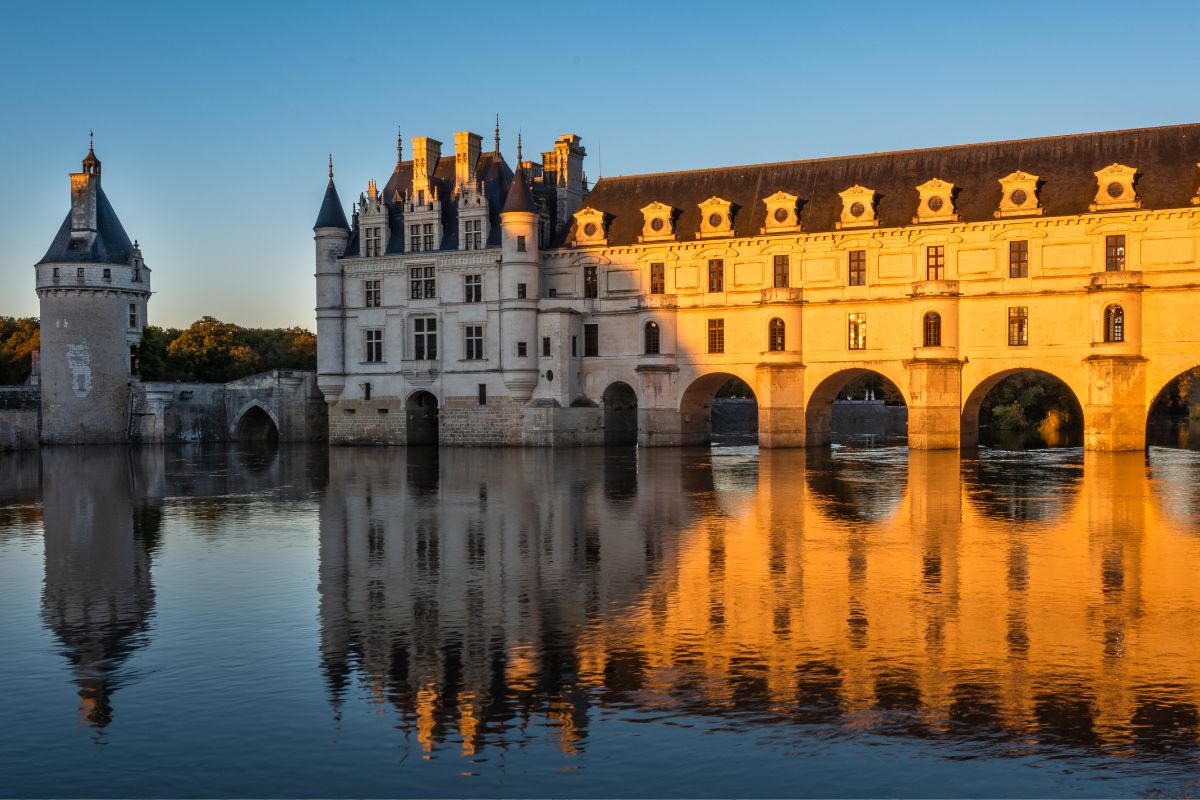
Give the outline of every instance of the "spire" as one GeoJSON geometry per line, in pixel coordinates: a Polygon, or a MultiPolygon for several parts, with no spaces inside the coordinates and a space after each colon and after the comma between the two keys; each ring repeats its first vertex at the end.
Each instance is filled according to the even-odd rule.
{"type": "Polygon", "coordinates": [[[101,163],[94,153],[94,132],[89,129],[89,150],[82,162],[82,172],[90,174],[99,174],[101,163]]]}
{"type": "Polygon", "coordinates": [[[349,226],[347,222],[341,202],[336,190],[333,177],[333,169],[332,156],[330,153],[328,171],[329,177],[327,188],[314,229],[325,228],[337,228],[349,230],[349,226]]]}
{"type": "Polygon", "coordinates": [[[514,212],[523,212],[530,213],[534,212],[534,205],[524,170],[518,162],[518,167],[513,177],[505,203],[500,214],[514,212]]]}
{"type": "Polygon", "coordinates": [[[517,162],[518,168],[523,161],[522,150],[522,135],[520,129],[518,134],[517,151],[517,162]]]}
{"type": "Polygon", "coordinates": [[[498,154],[500,151],[500,117],[497,112],[496,117],[495,131],[494,134],[495,147],[494,151],[498,154]]]}
{"type": "Polygon", "coordinates": [[[398,171],[403,160],[403,147],[401,130],[398,126],[397,141],[397,158],[396,171],[398,171]]]}

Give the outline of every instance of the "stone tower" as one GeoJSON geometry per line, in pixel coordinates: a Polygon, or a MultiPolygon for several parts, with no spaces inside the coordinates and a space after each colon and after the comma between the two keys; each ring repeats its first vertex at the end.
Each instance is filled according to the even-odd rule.
{"type": "Polygon", "coordinates": [[[524,166],[519,163],[512,180],[506,201],[501,211],[502,245],[501,301],[504,318],[501,340],[504,383],[515,399],[525,402],[529,399],[538,381],[537,331],[540,265],[538,233],[538,214],[529,188],[524,166]]]}
{"type": "Polygon", "coordinates": [[[47,252],[36,265],[41,324],[41,380],[42,418],[41,437],[43,444],[89,444],[122,443],[128,440],[131,386],[136,379],[135,350],[145,325],[150,288],[150,273],[136,244],[131,242],[101,187],[101,163],[90,146],[80,172],[70,174],[71,208],[47,252]]]}
{"type": "Polygon", "coordinates": [[[345,330],[342,268],[339,260],[345,253],[351,234],[350,228],[334,183],[332,161],[330,157],[327,189],[314,228],[316,255],[316,309],[318,341],[326,345],[318,349],[318,385],[328,403],[335,403],[340,396],[345,384],[344,342],[345,330]]]}

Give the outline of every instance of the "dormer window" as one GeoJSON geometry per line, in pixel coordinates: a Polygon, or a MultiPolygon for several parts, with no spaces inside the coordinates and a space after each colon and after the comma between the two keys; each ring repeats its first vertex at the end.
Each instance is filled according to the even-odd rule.
{"type": "Polygon", "coordinates": [[[380,227],[368,227],[364,229],[365,238],[364,241],[364,256],[371,257],[382,255],[381,247],[382,243],[382,235],[380,227]]]}
{"type": "Polygon", "coordinates": [[[733,235],[732,218],[732,202],[714,196],[699,204],[699,209],[701,216],[701,224],[698,238],[721,237],[733,235]]]}
{"type": "Polygon", "coordinates": [[[1041,215],[1043,211],[1039,203],[1038,192],[1039,177],[1019,170],[999,179],[1001,194],[999,207],[993,215],[998,218],[1021,216],[1041,215]]]}
{"type": "Polygon", "coordinates": [[[575,229],[574,240],[576,245],[603,245],[607,244],[604,221],[604,212],[586,206],[575,212],[575,229]]]}
{"type": "Polygon", "coordinates": [[[1117,163],[1115,163],[1094,173],[1097,179],[1097,192],[1089,210],[1096,211],[1135,209],[1142,207],[1134,188],[1137,174],[1136,169],[1117,163]]]}
{"type": "Polygon", "coordinates": [[[765,225],[760,232],[764,233],[800,232],[799,216],[797,211],[799,198],[795,195],[780,191],[762,200],[766,207],[765,225]]]}
{"type": "Polygon", "coordinates": [[[665,204],[656,201],[641,209],[644,221],[641,241],[660,241],[673,240],[675,236],[673,220],[674,208],[665,204]]]}
{"type": "Polygon", "coordinates": [[[463,237],[465,250],[477,250],[482,249],[482,219],[466,219],[464,223],[463,237]]]}
{"type": "Polygon", "coordinates": [[[913,220],[914,224],[955,221],[959,218],[954,206],[954,184],[935,178],[916,187],[920,197],[918,205],[917,215],[913,220]]]}
{"type": "Polygon", "coordinates": [[[878,192],[860,185],[856,185],[839,193],[843,206],[841,215],[836,227],[842,229],[868,227],[877,227],[878,223],[875,206],[878,192]]]}

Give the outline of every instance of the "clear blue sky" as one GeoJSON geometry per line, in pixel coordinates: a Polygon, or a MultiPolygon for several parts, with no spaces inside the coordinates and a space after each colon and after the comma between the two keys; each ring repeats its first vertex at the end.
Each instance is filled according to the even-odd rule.
{"type": "Polygon", "coordinates": [[[0,188],[0,315],[36,315],[32,266],[44,253],[69,206],[68,171],[77,170],[93,127],[107,195],[154,271],[151,322],[180,327],[207,313],[242,325],[313,325],[312,226],[324,190],[326,154],[332,150],[342,200],[354,199],[372,177],[384,181],[393,168],[395,132],[439,138],[450,152],[455,130],[471,129],[490,140],[494,113],[502,114],[502,150],[512,163],[518,126],[532,155],[566,131],[583,136],[589,176],[630,174],[1197,121],[1200,117],[1200,2],[1177,2],[831,3],[506,3],[305,2],[89,3],[6,0],[0,5],[1,149],[5,162],[0,188]]]}

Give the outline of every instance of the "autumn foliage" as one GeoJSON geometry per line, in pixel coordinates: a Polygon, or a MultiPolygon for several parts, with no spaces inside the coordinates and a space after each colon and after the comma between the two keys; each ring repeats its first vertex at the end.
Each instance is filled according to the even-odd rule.
{"type": "Polygon", "coordinates": [[[32,362],[32,354],[38,350],[40,345],[39,321],[32,317],[26,318],[0,317],[0,385],[15,385],[24,383],[29,378],[32,362]]]}

